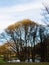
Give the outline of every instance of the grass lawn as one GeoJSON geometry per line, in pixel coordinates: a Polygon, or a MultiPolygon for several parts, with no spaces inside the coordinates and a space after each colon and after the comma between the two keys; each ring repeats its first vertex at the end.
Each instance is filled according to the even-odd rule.
{"type": "Polygon", "coordinates": [[[41,63],[42,62],[38,63],[31,62],[33,63],[26,63],[23,62],[19,63],[0,63],[0,65],[49,65],[49,63],[47,62],[43,62],[41,63]]]}
{"type": "Polygon", "coordinates": [[[4,62],[3,58],[0,58],[0,63],[4,63],[5,61],[4,62]]]}

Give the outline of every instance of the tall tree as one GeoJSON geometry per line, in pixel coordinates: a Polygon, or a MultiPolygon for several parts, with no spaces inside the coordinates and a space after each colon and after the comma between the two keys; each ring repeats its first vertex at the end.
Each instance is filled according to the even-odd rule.
{"type": "Polygon", "coordinates": [[[40,25],[39,29],[39,33],[40,41],[40,45],[41,57],[41,61],[42,63],[45,59],[45,55],[46,51],[45,52],[46,47],[45,42],[43,42],[46,37],[45,28],[45,27],[40,25]]]}
{"type": "MultiPolygon", "coordinates": [[[[22,61],[25,59],[28,59],[28,63],[30,58],[30,52],[32,56],[32,61],[35,61],[35,45],[36,41],[37,29],[37,24],[27,19],[28,20],[24,20],[9,26],[7,26],[9,27],[5,29],[6,35],[9,37],[7,38],[6,36],[6,41],[10,44],[10,48],[12,51],[16,53],[17,56],[18,54],[18,58],[22,61]],[[33,47],[34,47],[34,48],[33,49],[33,47]],[[30,49],[31,49],[31,50],[30,51],[30,49]],[[34,51],[34,52],[33,53],[33,51],[34,51]]],[[[4,35],[4,37],[5,37],[5,36],[4,35]]]]}

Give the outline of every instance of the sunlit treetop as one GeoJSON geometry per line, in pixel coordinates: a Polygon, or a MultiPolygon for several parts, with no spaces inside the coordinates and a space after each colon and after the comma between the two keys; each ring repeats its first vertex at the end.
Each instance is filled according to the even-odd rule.
{"type": "Polygon", "coordinates": [[[8,27],[6,28],[11,30],[18,27],[22,25],[26,26],[31,25],[36,25],[36,23],[35,22],[28,19],[24,19],[24,20],[19,21],[15,23],[8,26],[8,27]]]}

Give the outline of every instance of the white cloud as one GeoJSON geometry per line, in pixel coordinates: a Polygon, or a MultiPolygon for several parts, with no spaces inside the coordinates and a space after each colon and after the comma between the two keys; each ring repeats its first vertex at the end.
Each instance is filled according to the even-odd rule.
{"type": "Polygon", "coordinates": [[[43,2],[44,6],[45,6],[49,7],[49,0],[43,0],[43,2]]]}
{"type": "Polygon", "coordinates": [[[5,12],[3,13],[10,12],[21,12],[27,10],[33,9],[37,9],[41,7],[42,7],[41,3],[35,3],[31,2],[33,3],[23,4],[17,5],[8,7],[2,8],[0,8],[0,12],[5,12]]]}
{"type": "MultiPolygon", "coordinates": [[[[23,18],[30,18],[30,14],[31,12],[28,11],[30,11],[30,10],[34,11],[32,10],[36,11],[34,10],[40,10],[38,9],[42,8],[42,4],[39,2],[35,3],[37,2],[34,3],[34,2],[31,3],[23,4],[11,6],[9,7],[4,7],[0,8],[0,30],[4,29],[5,28],[9,25],[13,23],[18,20],[23,18]],[[27,10],[28,12],[26,16],[27,17],[25,17],[24,12],[26,12],[27,10]],[[29,14],[29,17],[28,15],[29,14]]],[[[33,12],[31,13],[34,14],[36,13],[33,12]]],[[[35,17],[36,15],[33,16],[35,17]]],[[[32,16],[32,15],[31,14],[31,16],[32,16]]]]}

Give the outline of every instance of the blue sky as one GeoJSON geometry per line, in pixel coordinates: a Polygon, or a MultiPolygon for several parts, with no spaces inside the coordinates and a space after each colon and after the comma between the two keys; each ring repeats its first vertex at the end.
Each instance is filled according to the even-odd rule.
{"type": "Polygon", "coordinates": [[[41,16],[41,10],[43,7],[42,2],[46,1],[45,0],[41,1],[43,0],[0,0],[0,32],[2,32],[8,25],[12,24],[17,21],[25,19],[30,19],[38,23],[43,24],[43,22],[41,22],[41,18],[42,20],[43,16],[41,16]]]}
{"type": "Polygon", "coordinates": [[[21,4],[28,3],[33,1],[35,0],[0,0],[0,6],[12,6],[17,4],[21,4]]]}

